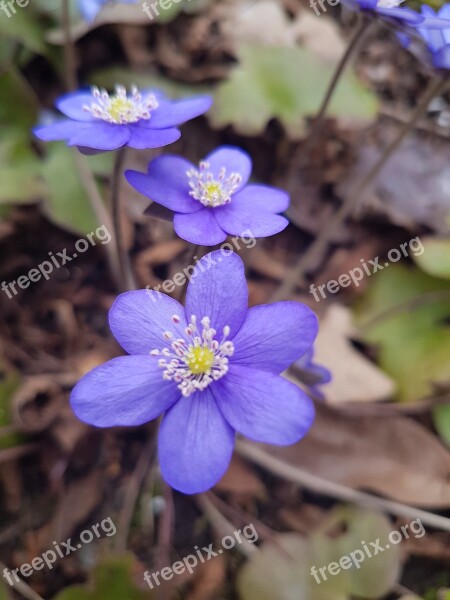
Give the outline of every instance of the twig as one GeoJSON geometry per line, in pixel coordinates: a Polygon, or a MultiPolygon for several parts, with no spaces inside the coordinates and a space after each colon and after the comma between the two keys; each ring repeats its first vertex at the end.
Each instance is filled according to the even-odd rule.
{"type": "Polygon", "coordinates": [[[448,85],[448,81],[440,76],[432,80],[412,115],[411,120],[402,127],[399,133],[380,158],[346,198],[305,253],[301,256],[297,262],[289,271],[283,283],[276,291],[270,300],[274,302],[283,299],[289,295],[316,261],[317,257],[322,257],[328,245],[331,238],[354,208],[356,204],[367,188],[376,178],[390,158],[396,151],[402,142],[426,111],[431,100],[437,95],[443,92],[448,85]]]}
{"type": "Polygon", "coordinates": [[[149,465],[154,453],[155,436],[149,432],[149,436],[147,441],[142,450],[134,471],[128,484],[122,510],[120,514],[117,528],[118,532],[115,542],[114,549],[117,554],[123,553],[126,549],[126,545],[131,522],[137,498],[143,481],[146,475],[149,465]]]}
{"type": "Polygon", "coordinates": [[[374,316],[374,317],[359,326],[359,330],[363,333],[375,325],[399,313],[406,312],[413,310],[429,303],[437,302],[443,300],[450,300],[450,290],[438,290],[440,291],[427,292],[396,305],[388,308],[374,316]]]}
{"type": "Polygon", "coordinates": [[[450,532],[450,519],[442,516],[419,509],[397,502],[374,496],[368,493],[358,491],[341,484],[332,482],[307,472],[270,455],[251,443],[241,440],[237,440],[236,449],[241,455],[278,476],[312,490],[316,493],[361,505],[374,510],[384,511],[397,516],[419,518],[423,524],[438,529],[450,532]]]}
{"type": "Polygon", "coordinates": [[[344,53],[339,62],[328,87],[324,98],[317,114],[314,120],[313,126],[305,144],[300,150],[305,159],[300,162],[307,160],[307,151],[310,151],[315,145],[321,133],[327,112],[331,101],[340,79],[344,72],[348,64],[350,59],[357,49],[372,23],[370,19],[362,17],[361,21],[349,43],[344,53]]]}
{"type": "MultiPolygon", "coordinates": [[[[200,494],[195,497],[197,502],[208,518],[212,525],[219,535],[224,537],[228,535],[234,535],[235,531],[234,525],[229,521],[226,518],[211,501],[206,494],[200,494]]],[[[253,554],[258,551],[256,547],[243,537],[243,543],[238,545],[237,547],[246,557],[250,557],[253,554]]]]}
{"type": "MultiPolygon", "coordinates": [[[[32,589],[29,585],[19,578],[19,581],[15,581],[13,586],[11,586],[25,598],[28,600],[44,600],[39,594],[32,589]]],[[[0,570],[4,573],[5,569],[9,571],[9,570],[4,563],[0,561],[0,570]]]]}

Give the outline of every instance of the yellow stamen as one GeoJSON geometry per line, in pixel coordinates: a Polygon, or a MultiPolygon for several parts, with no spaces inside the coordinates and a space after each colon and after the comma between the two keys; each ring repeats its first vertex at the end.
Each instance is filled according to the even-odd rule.
{"type": "Polygon", "coordinates": [[[187,363],[191,373],[196,375],[198,374],[207,373],[211,368],[214,362],[214,354],[212,350],[206,347],[199,346],[192,349],[189,354],[187,363]]]}

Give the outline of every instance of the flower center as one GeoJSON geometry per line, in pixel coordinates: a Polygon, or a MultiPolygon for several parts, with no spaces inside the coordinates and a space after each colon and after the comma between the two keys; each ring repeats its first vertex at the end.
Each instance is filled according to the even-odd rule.
{"type": "Polygon", "coordinates": [[[210,166],[209,163],[202,161],[199,165],[199,169],[191,169],[186,173],[189,180],[189,185],[191,189],[189,193],[192,197],[200,202],[207,207],[218,207],[229,203],[233,194],[238,188],[242,180],[242,176],[238,173],[234,172],[227,176],[225,167],[221,168],[217,179],[214,178],[214,174],[209,170],[210,166]]]}
{"type": "MultiPolygon", "coordinates": [[[[197,391],[202,391],[214,381],[218,380],[228,372],[228,357],[233,355],[234,347],[232,342],[226,340],[230,333],[230,328],[226,325],[223,330],[223,336],[220,342],[214,338],[217,332],[210,324],[210,320],[207,316],[201,319],[202,332],[198,329],[196,316],[194,314],[185,330],[188,339],[173,339],[173,334],[167,330],[164,334],[164,340],[171,340],[171,348],[155,349],[149,353],[153,356],[162,356],[157,364],[164,370],[162,375],[163,379],[177,382],[182,395],[187,397],[197,391]]],[[[180,323],[180,317],[175,314],[172,318],[173,323],[180,323]]]]}
{"type": "Polygon", "coordinates": [[[127,96],[126,87],[117,84],[115,94],[110,96],[106,90],[100,90],[95,87],[92,90],[93,99],[97,100],[90,105],[84,105],[83,109],[92,114],[92,116],[110,123],[121,124],[134,123],[142,119],[147,120],[151,118],[151,111],[155,110],[159,106],[158,102],[153,94],[149,94],[144,97],[142,95],[134,85],[131,89],[131,96],[127,96]]]}

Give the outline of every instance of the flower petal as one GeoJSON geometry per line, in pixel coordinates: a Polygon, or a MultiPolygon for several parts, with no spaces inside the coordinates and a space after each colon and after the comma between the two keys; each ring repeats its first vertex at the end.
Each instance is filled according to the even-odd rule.
{"type": "Polygon", "coordinates": [[[212,326],[220,335],[224,326],[230,326],[232,336],[236,335],[244,321],[248,308],[248,290],[245,275],[244,265],[241,258],[236,253],[223,250],[217,250],[206,255],[198,262],[193,273],[187,290],[186,303],[186,315],[188,319],[194,314],[200,319],[207,315],[210,319],[212,326]]]}
{"type": "Polygon", "coordinates": [[[96,100],[91,93],[76,91],[64,95],[57,100],[55,104],[59,111],[68,117],[77,121],[90,122],[98,122],[91,113],[83,109],[84,106],[93,104],[96,100]]]}
{"type": "Polygon", "coordinates": [[[162,129],[177,126],[203,114],[208,111],[212,104],[212,98],[209,96],[200,96],[176,101],[159,100],[159,107],[152,113],[151,118],[148,122],[148,127],[158,129],[162,129]]]}
{"type": "Polygon", "coordinates": [[[129,426],[137,426],[156,418],[176,402],[181,395],[174,381],[165,381],[162,376],[162,370],[158,365],[158,359],[150,356],[123,356],[111,360],[89,372],[77,383],[72,392],[70,399],[72,409],[80,420],[98,427],[129,426]]]}
{"type": "Polygon", "coordinates": [[[210,208],[203,208],[195,213],[187,214],[176,214],[174,218],[174,228],[178,236],[194,244],[206,246],[213,246],[226,240],[227,235],[217,223],[210,208]]]}
{"type": "Polygon", "coordinates": [[[137,290],[120,294],[115,301],[109,312],[109,325],[114,336],[124,350],[130,354],[147,355],[151,350],[163,348],[169,346],[170,342],[164,339],[164,331],[170,331],[177,338],[185,338],[184,330],[187,325],[183,306],[172,298],[158,291],[142,290],[137,290]],[[180,323],[176,324],[171,320],[174,315],[180,316],[180,323]]]}
{"type": "Polygon", "coordinates": [[[120,125],[103,122],[79,124],[78,131],[71,136],[69,142],[68,146],[81,146],[101,150],[114,150],[127,144],[131,134],[130,128],[126,125],[120,125]]]}
{"type": "Polygon", "coordinates": [[[186,494],[200,493],[212,487],[224,474],[229,464],[233,452],[235,433],[220,412],[209,388],[203,391],[195,393],[188,397],[183,397],[166,413],[160,427],[158,444],[160,465],[163,477],[172,487],[186,494]]]}
{"type": "Polygon", "coordinates": [[[279,445],[287,445],[297,442],[307,433],[313,422],[315,414],[313,403],[307,395],[298,387],[280,376],[255,369],[235,365],[231,365],[227,374],[221,379],[214,383],[213,394],[222,413],[230,425],[238,432],[255,441],[279,445]]]}
{"type": "Polygon", "coordinates": [[[376,12],[381,16],[388,18],[397,20],[411,26],[418,25],[423,22],[423,17],[417,13],[413,10],[408,8],[395,7],[391,8],[383,8],[379,7],[381,8],[376,8],[376,12]]]}
{"type": "Polygon", "coordinates": [[[130,125],[131,136],[127,145],[136,149],[145,149],[162,147],[171,144],[176,141],[182,136],[179,130],[174,128],[159,130],[154,130],[143,127],[140,127],[136,125],[130,125]]]}
{"type": "Polygon", "coordinates": [[[278,233],[284,230],[290,222],[287,219],[279,215],[266,211],[262,210],[256,206],[243,206],[238,204],[234,204],[232,199],[230,204],[220,207],[214,208],[214,215],[216,220],[220,227],[230,235],[242,236],[244,232],[249,232],[254,237],[267,237],[278,233]]]}
{"type": "Polygon", "coordinates": [[[203,161],[210,163],[210,169],[216,178],[218,177],[221,169],[225,167],[226,169],[226,174],[229,175],[234,172],[239,173],[242,178],[241,182],[236,189],[239,190],[245,186],[250,177],[252,169],[252,162],[250,156],[245,152],[239,148],[231,146],[222,146],[210,153],[203,161]]]}
{"type": "Polygon", "coordinates": [[[288,208],[290,201],[289,194],[283,190],[274,187],[262,185],[249,185],[232,197],[232,204],[243,208],[248,207],[254,210],[277,213],[283,212],[288,208]]]}
{"type": "Polygon", "coordinates": [[[60,141],[69,139],[72,135],[76,134],[83,125],[78,122],[73,121],[69,119],[63,119],[65,120],[60,120],[50,124],[51,125],[38,126],[33,129],[34,135],[39,139],[46,142],[49,141],[60,141]]]}
{"type": "Polygon", "coordinates": [[[318,320],[313,311],[305,304],[287,301],[266,305],[259,305],[249,309],[245,320],[237,335],[232,337],[235,348],[234,354],[230,359],[231,363],[269,371],[278,375],[310,349],[317,335],[318,329],[318,320]]]}
{"type": "Polygon", "coordinates": [[[125,176],[128,182],[138,191],[142,194],[165,207],[176,212],[185,213],[190,213],[198,211],[202,209],[201,203],[192,198],[189,194],[190,187],[186,172],[194,166],[186,160],[180,157],[172,155],[165,155],[157,158],[150,162],[148,168],[148,174],[138,172],[138,171],[129,170],[125,172],[125,176]]]}

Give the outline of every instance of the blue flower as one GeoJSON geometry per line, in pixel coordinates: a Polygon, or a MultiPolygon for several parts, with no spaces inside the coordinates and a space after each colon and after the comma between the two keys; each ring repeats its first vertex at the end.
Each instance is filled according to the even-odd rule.
{"type": "Polygon", "coordinates": [[[320,386],[329,383],[332,379],[332,375],[330,371],[324,367],[313,362],[314,354],[314,350],[312,346],[304,355],[293,364],[293,367],[300,379],[315,397],[322,399],[325,397],[319,387],[320,386]]]}
{"type": "MultiPolygon", "coordinates": [[[[78,8],[80,12],[84,19],[88,22],[94,21],[96,17],[101,10],[105,5],[109,3],[109,0],[77,0],[78,8]]],[[[135,4],[137,0],[120,0],[121,3],[130,4],[135,4]]]]}
{"type": "Polygon", "coordinates": [[[141,93],[134,86],[129,95],[123,86],[118,85],[114,94],[110,95],[104,90],[93,88],[92,92],[79,91],[67,94],[58,99],[56,106],[67,118],[46,126],[35,127],[34,134],[43,141],[65,140],[69,146],[77,146],[83,151],[109,151],[125,146],[137,149],[158,148],[175,142],[181,135],[176,126],[204,113],[211,107],[212,99],[208,96],[201,96],[175,101],[168,100],[161,92],[148,91],[141,93]]]}
{"type": "Polygon", "coordinates": [[[185,493],[197,493],[208,489],[222,477],[232,456],[236,431],[255,441],[287,446],[298,441],[307,433],[314,419],[314,404],[300,388],[278,375],[312,347],[318,329],[317,318],[306,305],[295,302],[282,302],[248,308],[248,294],[243,262],[236,253],[220,250],[208,254],[198,262],[188,287],[185,308],[169,296],[148,290],[126,292],[118,297],[110,310],[109,323],[115,338],[129,355],[115,358],[91,371],[78,382],[71,395],[71,404],[75,413],[82,421],[99,427],[138,426],[165,413],[159,431],[159,458],[163,477],[172,487],[185,493]]]}
{"type": "Polygon", "coordinates": [[[286,210],[289,204],[289,196],[284,190],[262,185],[246,185],[250,177],[252,166],[250,156],[238,148],[223,146],[208,155],[197,167],[181,157],[170,155],[161,156],[150,162],[147,174],[134,171],[127,171],[124,176],[134,188],[144,195],[174,212],[174,227],[177,234],[182,238],[195,244],[211,246],[224,242],[228,234],[241,236],[245,232],[251,232],[253,237],[266,237],[282,231],[288,224],[288,220],[278,214],[286,210]]]}
{"type": "Polygon", "coordinates": [[[343,5],[352,10],[360,11],[369,15],[375,15],[387,20],[398,25],[405,26],[416,27],[423,23],[424,19],[419,13],[409,8],[399,7],[405,0],[341,0],[343,5]]]}
{"type": "MultiPolygon", "coordinates": [[[[424,18],[426,23],[441,23],[440,30],[431,29],[422,26],[417,28],[417,32],[425,42],[427,48],[429,52],[432,65],[437,69],[450,69],[450,4],[445,4],[436,14],[431,7],[422,4],[421,13],[424,18]]],[[[405,47],[410,47],[415,50],[412,37],[407,35],[402,35],[398,37],[405,47]]]]}

